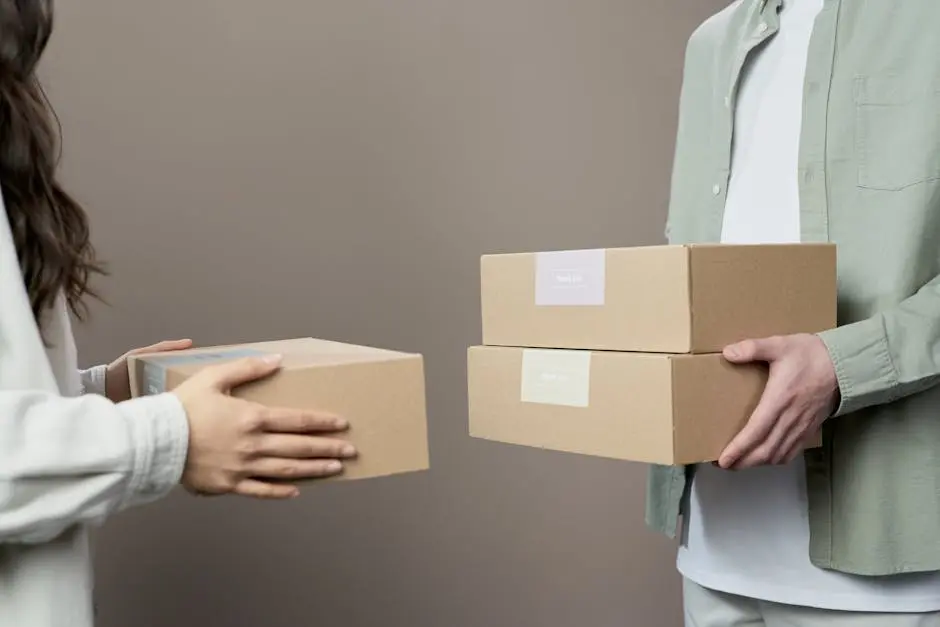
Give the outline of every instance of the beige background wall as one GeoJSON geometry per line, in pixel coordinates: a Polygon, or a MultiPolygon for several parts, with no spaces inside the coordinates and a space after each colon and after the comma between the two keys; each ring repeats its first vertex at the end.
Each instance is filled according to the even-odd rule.
{"type": "Polygon", "coordinates": [[[189,336],[204,344],[309,335],[422,352],[427,356],[433,468],[430,474],[313,489],[290,505],[176,497],[114,519],[97,539],[102,627],[298,627],[304,625],[471,627],[519,625],[547,627],[677,627],[681,620],[671,544],[642,528],[643,467],[472,441],[466,429],[464,348],[479,339],[478,256],[484,252],[658,243],[665,211],[681,62],[686,35],[722,0],[314,0],[86,0],[58,3],[59,27],[43,70],[65,129],[64,175],[92,214],[95,241],[114,274],[102,287],[112,306],[99,308],[79,339],[86,362],[108,359],[130,347],[168,337],[189,336]]]}

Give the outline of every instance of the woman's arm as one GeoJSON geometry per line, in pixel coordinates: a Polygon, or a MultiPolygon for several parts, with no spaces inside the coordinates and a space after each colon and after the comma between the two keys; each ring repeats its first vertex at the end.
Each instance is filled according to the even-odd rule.
{"type": "Polygon", "coordinates": [[[38,543],[48,541],[74,525],[98,522],[108,515],[131,505],[151,501],[169,492],[180,480],[187,454],[189,435],[186,414],[178,398],[170,394],[142,398],[115,405],[99,394],[69,399],[44,392],[0,391],[0,543],[38,543]]]}

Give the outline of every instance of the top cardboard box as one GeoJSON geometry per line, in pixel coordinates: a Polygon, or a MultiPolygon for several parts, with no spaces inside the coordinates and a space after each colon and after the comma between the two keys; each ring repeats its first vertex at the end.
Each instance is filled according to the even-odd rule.
{"type": "Polygon", "coordinates": [[[745,339],[797,333],[816,333],[836,326],[836,248],[833,244],[711,245],[678,245],[512,254],[486,255],[481,260],[483,341],[484,345],[671,353],[705,353],[721,351],[726,345],[745,339]]]}

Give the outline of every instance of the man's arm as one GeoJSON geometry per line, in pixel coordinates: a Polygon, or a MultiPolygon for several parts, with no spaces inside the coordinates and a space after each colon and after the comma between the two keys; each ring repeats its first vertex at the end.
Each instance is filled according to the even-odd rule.
{"type": "Polygon", "coordinates": [[[763,464],[788,462],[798,455],[806,438],[814,434],[828,417],[848,414],[864,408],[891,402],[929,388],[940,382],[940,276],[899,304],[867,319],[814,335],[794,335],[745,341],[724,349],[726,358],[735,363],[767,362],[771,373],[762,397],[747,424],[723,452],[719,462],[722,467],[739,469],[763,464]]]}
{"type": "Polygon", "coordinates": [[[842,415],[875,405],[884,404],[927,389],[940,382],[940,277],[936,277],[914,294],[896,306],[867,319],[818,334],[828,349],[836,373],[841,399],[835,415],[842,415]]]}

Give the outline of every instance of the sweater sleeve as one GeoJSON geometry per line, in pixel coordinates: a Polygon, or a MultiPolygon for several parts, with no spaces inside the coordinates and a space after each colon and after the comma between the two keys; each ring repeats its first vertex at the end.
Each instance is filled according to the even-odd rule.
{"type": "Polygon", "coordinates": [[[173,394],[165,394],[114,404],[98,394],[69,398],[42,392],[0,391],[0,543],[39,543],[49,541],[76,524],[93,524],[124,508],[154,500],[168,493],[180,481],[188,448],[188,423],[182,405],[173,394]]]}
{"type": "Polygon", "coordinates": [[[79,371],[83,394],[96,394],[102,396],[106,396],[106,379],[107,365],[101,365],[79,371]]]}

